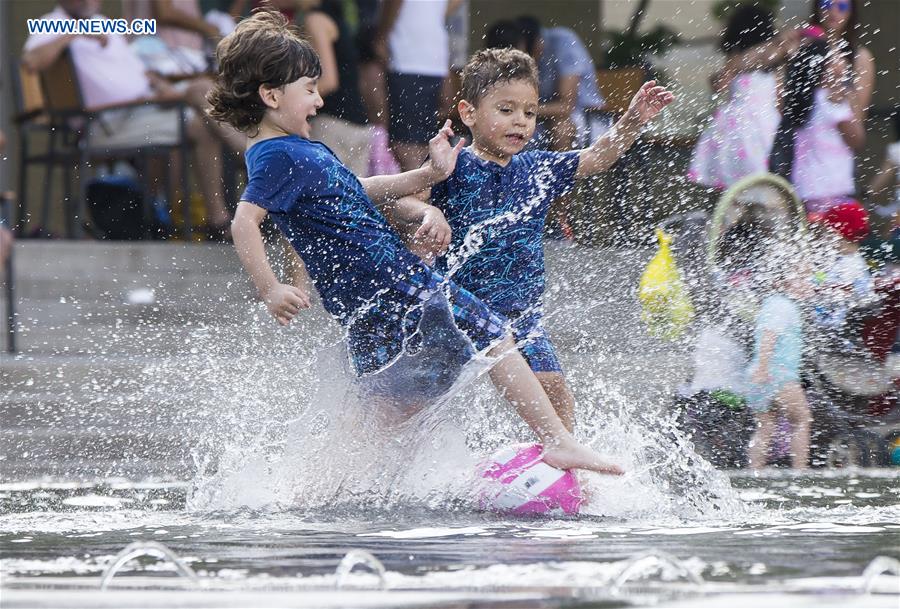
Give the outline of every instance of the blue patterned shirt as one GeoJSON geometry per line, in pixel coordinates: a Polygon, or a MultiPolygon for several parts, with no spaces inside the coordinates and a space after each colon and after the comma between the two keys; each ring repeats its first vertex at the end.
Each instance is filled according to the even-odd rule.
{"type": "Polygon", "coordinates": [[[446,180],[431,189],[431,202],[443,212],[453,232],[449,253],[438,260],[437,268],[500,314],[513,318],[539,305],[544,289],[543,231],[550,203],[573,188],[579,160],[579,151],[565,153],[542,151],[524,152],[513,156],[506,166],[482,160],[467,148],[461,151],[454,173],[446,180]]]}

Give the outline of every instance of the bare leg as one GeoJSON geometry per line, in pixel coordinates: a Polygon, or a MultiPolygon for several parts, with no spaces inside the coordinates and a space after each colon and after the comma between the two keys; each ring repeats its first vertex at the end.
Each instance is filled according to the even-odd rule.
{"type": "Polygon", "coordinates": [[[774,430],[776,418],[773,410],[763,413],[757,413],[757,417],[758,427],[751,440],[748,451],[750,466],[753,469],[762,469],[766,464],[769,447],[774,430]]]}
{"type": "Polygon", "coordinates": [[[592,450],[578,443],[563,424],[537,378],[517,349],[514,340],[508,336],[504,341],[490,351],[490,356],[503,358],[491,369],[490,376],[496,387],[511,404],[519,415],[537,435],[544,447],[543,459],[547,464],[562,469],[584,469],[609,474],[620,475],[624,471],[618,466],[604,461],[592,450]]]}
{"type": "Polygon", "coordinates": [[[223,178],[221,152],[221,145],[217,137],[211,134],[203,123],[203,119],[198,117],[193,119],[188,125],[188,133],[194,144],[194,157],[196,173],[199,185],[206,207],[206,220],[208,225],[212,227],[220,227],[227,226],[231,219],[226,207],[222,190],[223,178]]]}
{"type": "Polygon", "coordinates": [[[390,146],[397,159],[402,171],[408,171],[419,168],[424,163],[428,150],[427,145],[402,142],[392,142],[390,146]]]}
{"type": "Polygon", "coordinates": [[[793,469],[807,469],[809,460],[809,450],[811,415],[809,406],[802,388],[798,383],[792,383],[782,388],[777,397],[784,408],[792,429],[790,445],[792,465],[793,469]]]}
{"type": "Polygon", "coordinates": [[[563,424],[570,433],[574,432],[575,420],[575,400],[566,382],[563,374],[559,372],[536,372],[535,374],[548,397],[556,412],[563,424]]]}

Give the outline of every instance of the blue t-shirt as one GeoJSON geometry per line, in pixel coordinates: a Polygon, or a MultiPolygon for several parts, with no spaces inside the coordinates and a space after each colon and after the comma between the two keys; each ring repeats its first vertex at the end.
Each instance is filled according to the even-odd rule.
{"type": "Polygon", "coordinates": [[[764,299],[756,321],[754,355],[749,369],[754,370],[758,365],[762,340],[764,335],[769,331],[777,337],[769,365],[769,373],[777,383],[798,379],[803,350],[803,331],[802,314],[796,302],[781,294],[772,294],[764,299]]]}
{"type": "Polygon", "coordinates": [[[566,76],[579,75],[579,80],[576,101],[576,110],[582,110],[586,108],[603,107],[604,101],[598,86],[595,66],[584,44],[575,32],[568,28],[555,27],[541,30],[544,46],[542,53],[538,60],[540,102],[545,103],[551,101],[556,93],[559,79],[566,76]]]}
{"type": "Polygon", "coordinates": [[[451,246],[447,254],[438,259],[437,268],[461,287],[471,292],[496,312],[514,318],[539,306],[544,287],[543,231],[550,203],[573,188],[579,160],[579,151],[565,152],[534,151],[515,154],[506,166],[480,159],[466,147],[460,153],[455,170],[450,177],[432,188],[430,201],[443,212],[452,230],[451,246]]]}
{"type": "Polygon", "coordinates": [[[444,292],[454,321],[480,351],[504,334],[505,321],[468,293],[434,272],[407,249],[369,198],[356,176],[323,144],[292,135],[260,141],[246,152],[248,184],[240,199],[266,209],[303,260],[327,310],[347,328],[351,361],[358,374],[373,373],[397,358],[417,328],[423,305],[432,300],[435,293],[444,292]]]}
{"type": "Polygon", "coordinates": [[[342,321],[379,292],[412,275],[421,265],[420,259],[409,251],[368,197],[356,176],[340,162],[324,144],[293,135],[263,140],[247,150],[248,185],[240,199],[267,209],[276,225],[285,235],[303,260],[328,312],[342,321]]]}

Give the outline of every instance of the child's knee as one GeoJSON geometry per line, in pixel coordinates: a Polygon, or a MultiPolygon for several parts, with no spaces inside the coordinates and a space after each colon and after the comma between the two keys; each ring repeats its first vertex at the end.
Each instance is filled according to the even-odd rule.
{"type": "Polygon", "coordinates": [[[507,334],[493,347],[489,350],[488,354],[493,357],[500,357],[506,355],[517,348],[514,337],[510,334],[507,334]]]}

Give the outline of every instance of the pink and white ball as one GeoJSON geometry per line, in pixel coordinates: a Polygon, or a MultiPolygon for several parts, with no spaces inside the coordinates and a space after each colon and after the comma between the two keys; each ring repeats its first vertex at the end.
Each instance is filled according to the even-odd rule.
{"type": "Polygon", "coordinates": [[[488,481],[480,495],[480,505],[483,510],[516,515],[573,515],[578,513],[583,501],[580,485],[575,475],[570,471],[561,470],[546,464],[542,459],[543,447],[539,444],[519,444],[502,449],[491,456],[483,466],[482,478],[488,481]]]}

